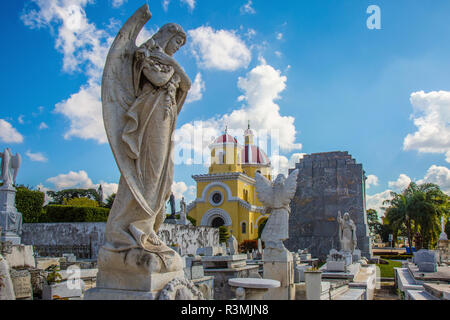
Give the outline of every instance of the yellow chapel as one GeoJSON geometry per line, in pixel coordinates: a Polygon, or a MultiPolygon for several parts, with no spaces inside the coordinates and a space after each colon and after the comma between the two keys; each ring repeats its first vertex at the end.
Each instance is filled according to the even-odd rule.
{"type": "Polygon", "coordinates": [[[197,182],[197,198],[187,207],[187,214],[197,220],[196,225],[215,227],[226,226],[233,234],[240,244],[246,240],[254,240],[258,238],[258,228],[268,217],[261,202],[258,200],[255,188],[255,173],[258,172],[272,181],[272,173],[270,160],[264,151],[254,144],[254,133],[249,126],[244,135],[245,146],[238,144],[237,139],[228,134],[227,130],[210,145],[211,153],[211,163],[208,174],[191,176],[197,182]]]}

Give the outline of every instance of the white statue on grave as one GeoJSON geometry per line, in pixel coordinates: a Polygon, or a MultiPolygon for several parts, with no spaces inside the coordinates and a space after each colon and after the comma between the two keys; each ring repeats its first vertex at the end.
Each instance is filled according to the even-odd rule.
{"type": "Polygon", "coordinates": [[[232,230],[230,230],[230,235],[227,241],[228,246],[230,253],[230,255],[235,255],[239,254],[238,246],[238,242],[234,235],[232,230]]]}
{"type": "Polygon", "coordinates": [[[337,219],[339,226],[339,238],[341,247],[341,251],[345,252],[349,252],[353,253],[357,246],[356,227],[355,223],[350,219],[350,215],[346,212],[343,218],[341,217],[341,213],[339,210],[337,219]]]}
{"type": "Polygon", "coordinates": [[[12,188],[16,181],[17,174],[21,163],[21,156],[17,153],[13,156],[10,148],[6,148],[3,153],[0,151],[0,156],[2,160],[1,169],[1,179],[3,182],[2,188],[12,188]]]}
{"type": "Polygon", "coordinates": [[[442,216],[441,219],[441,233],[439,239],[441,241],[447,241],[448,239],[448,237],[446,233],[445,232],[445,225],[444,216],[442,216]]]}
{"type": "Polygon", "coordinates": [[[179,254],[167,246],[159,237],[157,233],[166,216],[165,205],[171,194],[174,172],[173,152],[174,144],[172,137],[176,127],[178,115],[182,108],[191,85],[189,77],[173,56],[186,42],[186,33],[180,25],[173,23],[165,24],[147,41],[138,48],[135,41],[151,15],[148,5],[144,5],[124,24],[110,48],[103,73],[102,90],[103,117],[107,136],[121,174],[117,195],[107,221],[104,246],[99,250],[98,263],[97,291],[106,290],[125,290],[129,292],[148,292],[148,298],[155,298],[164,283],[184,277],[182,260],[179,254]]]}
{"type": "Polygon", "coordinates": [[[269,180],[257,172],[255,175],[256,185],[256,191],[258,195],[258,199],[262,202],[268,212],[270,212],[270,216],[261,235],[261,240],[264,241],[266,249],[285,249],[283,241],[289,238],[288,228],[290,209],[290,204],[291,200],[295,194],[297,185],[297,179],[299,172],[298,168],[290,174],[287,179],[283,174],[279,174],[274,182],[269,180]]]}

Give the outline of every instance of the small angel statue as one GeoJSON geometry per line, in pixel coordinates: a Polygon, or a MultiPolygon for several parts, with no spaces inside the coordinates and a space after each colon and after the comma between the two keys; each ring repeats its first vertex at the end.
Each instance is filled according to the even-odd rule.
{"type": "Polygon", "coordinates": [[[261,240],[264,241],[266,248],[278,249],[285,249],[283,241],[289,238],[288,231],[288,225],[290,210],[290,202],[295,194],[297,185],[297,179],[299,172],[298,168],[290,174],[287,179],[283,174],[279,174],[274,182],[270,181],[259,173],[255,173],[256,189],[259,199],[271,214],[265,226],[261,236],[261,240]]]}

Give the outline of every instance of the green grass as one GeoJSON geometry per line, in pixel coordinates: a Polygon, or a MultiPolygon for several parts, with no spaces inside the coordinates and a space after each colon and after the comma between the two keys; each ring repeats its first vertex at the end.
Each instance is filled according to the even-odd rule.
{"type": "Polygon", "coordinates": [[[393,268],[401,267],[402,265],[402,263],[398,261],[386,260],[384,261],[386,261],[390,264],[377,264],[377,265],[380,269],[381,277],[384,278],[394,278],[394,270],[393,268]]]}

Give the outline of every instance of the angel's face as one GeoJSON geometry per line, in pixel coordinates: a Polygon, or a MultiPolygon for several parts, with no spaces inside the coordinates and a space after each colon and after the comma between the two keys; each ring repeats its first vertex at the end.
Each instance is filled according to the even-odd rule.
{"type": "Polygon", "coordinates": [[[172,37],[170,41],[168,42],[165,50],[167,54],[171,56],[177,52],[182,45],[183,47],[184,42],[184,38],[179,35],[175,35],[177,36],[172,37]]]}

